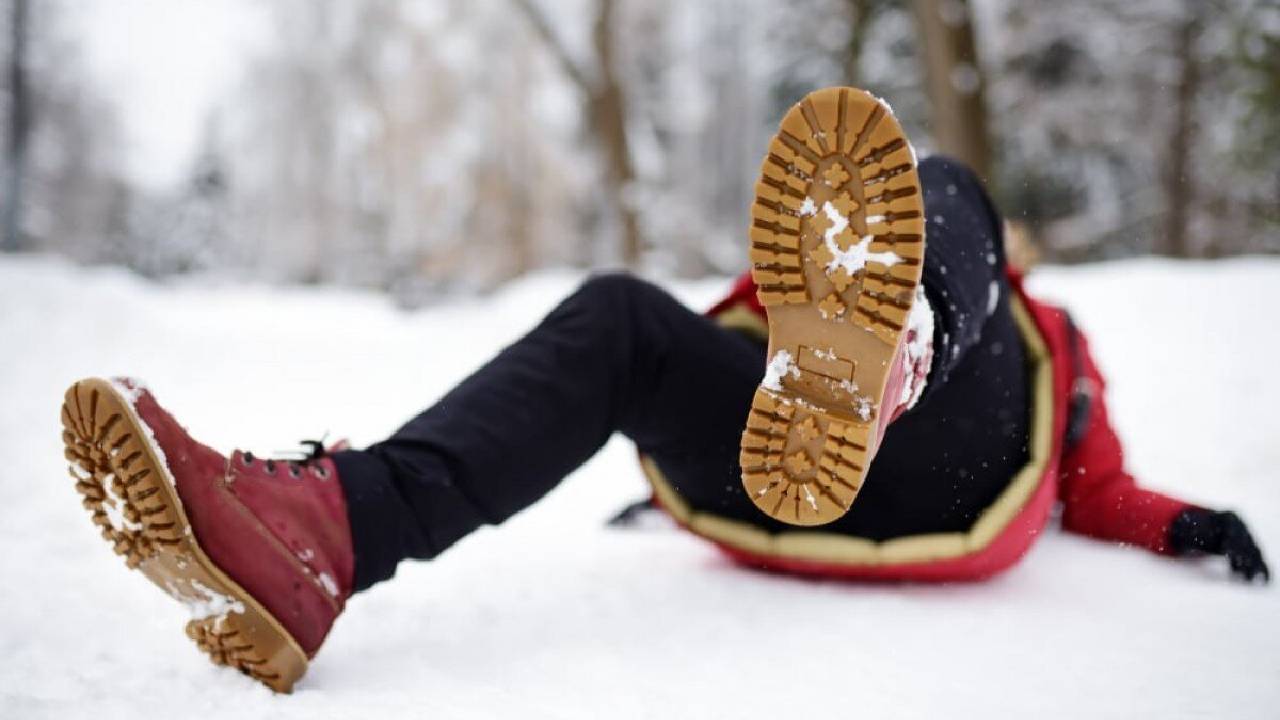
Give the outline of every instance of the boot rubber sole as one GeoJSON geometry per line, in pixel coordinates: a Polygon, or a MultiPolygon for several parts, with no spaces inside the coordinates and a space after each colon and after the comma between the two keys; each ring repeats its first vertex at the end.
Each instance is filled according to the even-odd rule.
{"type": "MultiPolygon", "coordinates": [[[[794,525],[822,525],[846,514],[861,488],[877,441],[877,424],[890,367],[902,341],[922,271],[925,247],[923,205],[914,152],[888,105],[866,92],[851,88],[829,88],[809,94],[785,115],[764,159],[752,209],[749,257],[759,300],[766,308],[769,328],[768,371],[755,395],[741,443],[740,462],[744,487],[757,507],[772,518],[794,525]]],[[[884,412],[893,412],[896,402],[884,404],[884,412]]]]}
{"type": "Polygon", "coordinates": [[[140,570],[149,580],[190,609],[193,618],[186,626],[186,633],[215,664],[233,667],[278,692],[288,692],[307,669],[307,655],[280,622],[237,583],[220,570],[202,550],[193,533],[162,451],[128,399],[129,389],[95,377],[78,382],[67,390],[61,412],[65,453],[71,475],[95,526],[130,568],[140,570]]]}

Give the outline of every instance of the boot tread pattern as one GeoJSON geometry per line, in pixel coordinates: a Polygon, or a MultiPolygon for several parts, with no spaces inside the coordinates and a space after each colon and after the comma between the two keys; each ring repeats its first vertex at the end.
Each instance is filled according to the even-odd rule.
{"type": "Polygon", "coordinates": [[[886,344],[894,344],[904,325],[923,264],[923,225],[914,155],[898,123],[882,103],[860,89],[834,88],[813,93],[787,112],[764,160],[752,210],[749,258],[762,305],[817,303],[828,317],[845,318],[877,334],[886,344]]]}
{"type": "Polygon", "coordinates": [[[848,511],[861,485],[865,462],[868,424],[857,419],[839,416],[814,408],[802,408],[763,389],[756,392],[743,436],[740,459],[744,485],[754,503],[774,518],[798,525],[821,524],[848,511]]]}
{"type": "Polygon", "coordinates": [[[883,103],[866,92],[850,88],[832,88],[811,93],[785,115],[763,161],[751,217],[749,258],[758,298],[769,314],[769,375],[756,392],[741,443],[740,461],[743,484],[754,505],[774,519],[797,525],[821,525],[846,514],[861,488],[872,456],[889,369],[905,331],[922,270],[925,248],[923,207],[914,154],[896,119],[883,103]]]}
{"type": "Polygon", "coordinates": [[[195,542],[179,499],[149,445],[148,433],[118,390],[106,380],[92,379],[76,383],[66,392],[61,411],[65,455],[74,484],[91,519],[117,555],[123,556],[128,568],[141,570],[151,581],[177,600],[203,609],[186,625],[186,633],[215,664],[230,666],[280,692],[289,692],[308,664],[304,653],[283,627],[241,587],[215,567],[195,542]]]}

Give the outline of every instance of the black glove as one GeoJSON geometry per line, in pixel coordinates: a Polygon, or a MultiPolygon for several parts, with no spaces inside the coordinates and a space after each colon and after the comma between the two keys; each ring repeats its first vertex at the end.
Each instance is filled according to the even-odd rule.
{"type": "Polygon", "coordinates": [[[1232,572],[1241,576],[1248,582],[1259,576],[1265,582],[1269,581],[1269,571],[1261,553],[1244,522],[1232,511],[1213,511],[1196,508],[1189,508],[1180,512],[1171,525],[1169,532],[1169,543],[1175,554],[1180,555],[1203,553],[1225,555],[1229,561],[1232,572]]]}
{"type": "Polygon", "coordinates": [[[635,501],[627,505],[618,512],[607,522],[608,526],[621,528],[626,527],[633,527],[640,524],[642,517],[651,511],[657,511],[658,507],[653,497],[651,496],[641,500],[635,501]]]}

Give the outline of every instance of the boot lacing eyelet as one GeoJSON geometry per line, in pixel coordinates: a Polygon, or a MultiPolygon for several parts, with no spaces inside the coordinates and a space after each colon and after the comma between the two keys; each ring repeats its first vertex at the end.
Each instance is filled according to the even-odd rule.
{"type": "Polygon", "coordinates": [[[241,457],[242,464],[246,467],[251,467],[255,460],[252,452],[244,452],[241,457]]]}
{"type": "Polygon", "coordinates": [[[317,466],[312,468],[312,472],[321,479],[327,479],[329,474],[327,468],[321,466],[317,466]]]}

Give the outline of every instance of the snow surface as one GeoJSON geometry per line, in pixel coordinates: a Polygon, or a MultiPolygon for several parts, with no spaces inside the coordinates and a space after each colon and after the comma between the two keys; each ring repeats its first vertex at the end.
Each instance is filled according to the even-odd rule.
{"type": "MultiPolygon", "coordinates": [[[[668,529],[609,530],[603,521],[644,489],[630,445],[619,438],[541,503],[502,527],[479,531],[435,562],[403,565],[397,579],[355,598],[294,695],[277,697],[234,671],[212,667],[183,634],[186,609],[125,568],[89,522],[60,456],[58,408],[65,385],[86,374],[130,374],[143,378],[196,436],[224,450],[238,444],[266,455],[327,431],[366,444],[391,430],[529,325],[579,278],[555,273],[525,280],[494,296],[405,315],[376,295],[331,290],[271,289],[198,280],[168,285],[147,284],[118,271],[76,269],[53,260],[0,257],[0,474],[3,589],[0,600],[0,718],[113,718],[178,713],[185,717],[291,718],[970,717],[1100,718],[1275,717],[1280,703],[1280,599],[1275,588],[1231,582],[1222,561],[1184,562],[1049,531],[1019,566],[989,583],[951,586],[865,585],[807,581],[740,570],[692,536],[668,529]]],[[[1276,443],[1280,324],[1264,316],[1280,302],[1280,262],[1257,260],[1198,265],[1147,260],[1036,273],[1032,287],[1069,303],[1110,374],[1114,417],[1130,449],[1130,463],[1149,483],[1204,503],[1241,510],[1275,565],[1280,562],[1280,443],[1276,443]]],[[[704,307],[725,283],[676,286],[680,297],[704,307]]]]}

